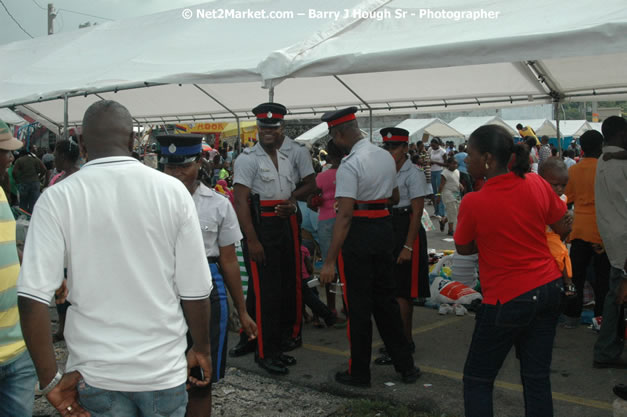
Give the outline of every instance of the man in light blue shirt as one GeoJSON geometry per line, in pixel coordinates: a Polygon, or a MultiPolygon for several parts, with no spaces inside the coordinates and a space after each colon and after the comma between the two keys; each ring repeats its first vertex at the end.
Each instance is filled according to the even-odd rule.
{"type": "Polygon", "coordinates": [[[455,160],[456,160],[458,165],[458,169],[460,173],[460,181],[464,187],[463,193],[472,192],[473,190],[472,183],[473,183],[472,179],[468,173],[466,164],[465,160],[468,155],[465,151],[465,145],[460,143],[459,148],[459,152],[454,155],[455,160]]]}

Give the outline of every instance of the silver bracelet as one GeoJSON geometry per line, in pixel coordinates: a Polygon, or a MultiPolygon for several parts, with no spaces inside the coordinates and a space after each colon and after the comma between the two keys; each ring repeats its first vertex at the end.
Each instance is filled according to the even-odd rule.
{"type": "Polygon", "coordinates": [[[39,394],[44,396],[46,395],[56,387],[61,380],[63,376],[63,374],[58,371],[53,379],[45,388],[41,389],[39,385],[38,389],[39,387],[39,394]]]}
{"type": "Polygon", "coordinates": [[[406,245],[403,245],[403,247],[411,252],[413,252],[413,248],[410,247],[406,245]]]}

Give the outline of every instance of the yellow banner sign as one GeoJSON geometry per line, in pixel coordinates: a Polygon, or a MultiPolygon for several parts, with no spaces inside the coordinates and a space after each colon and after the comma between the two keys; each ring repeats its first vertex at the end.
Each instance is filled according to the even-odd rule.
{"type": "Polygon", "coordinates": [[[213,122],[211,123],[206,123],[184,124],[175,124],[176,133],[220,133],[227,126],[228,122],[213,122]]]}

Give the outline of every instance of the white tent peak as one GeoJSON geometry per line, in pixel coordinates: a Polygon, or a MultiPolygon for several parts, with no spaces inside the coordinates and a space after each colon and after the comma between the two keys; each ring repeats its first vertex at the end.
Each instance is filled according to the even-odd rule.
{"type": "Polygon", "coordinates": [[[498,116],[486,116],[484,117],[459,117],[450,122],[449,125],[459,131],[467,138],[471,135],[473,131],[482,126],[493,124],[502,126],[513,136],[518,132],[498,116]]]}
{"type": "Polygon", "coordinates": [[[411,143],[422,140],[422,133],[427,133],[432,136],[445,137],[465,137],[462,133],[457,130],[438,118],[421,119],[409,118],[396,125],[396,127],[406,129],[409,133],[411,143]]]}
{"type": "MultiPolygon", "coordinates": [[[[581,136],[585,132],[592,129],[589,123],[585,120],[559,120],[560,137],[572,137],[577,138],[581,136]]],[[[557,122],[554,120],[550,121],[554,124],[557,122]]]]}

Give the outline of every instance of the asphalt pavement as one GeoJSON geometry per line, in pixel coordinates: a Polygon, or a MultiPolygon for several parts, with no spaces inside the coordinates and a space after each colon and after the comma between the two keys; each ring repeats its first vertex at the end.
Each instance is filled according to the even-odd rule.
{"type": "MultiPolygon", "coordinates": [[[[349,347],[345,329],[328,328],[322,329],[315,328],[310,324],[305,324],[303,331],[303,346],[289,353],[299,361],[286,376],[275,377],[289,382],[346,397],[360,397],[404,403],[417,410],[445,412],[448,416],[463,416],[463,395],[462,372],[474,325],[474,315],[470,314],[460,317],[453,315],[440,316],[436,310],[424,307],[415,307],[414,314],[413,338],[416,344],[415,362],[423,372],[417,383],[408,385],[402,383],[392,366],[371,365],[372,387],[363,389],[344,386],[335,382],[334,373],[348,369],[349,347]]],[[[583,325],[575,329],[558,328],[554,346],[551,376],[555,417],[603,417],[612,415],[612,403],[616,397],[612,394],[612,387],[619,383],[627,383],[627,370],[598,369],[592,368],[593,348],[597,333],[583,325]]],[[[498,376],[494,392],[494,406],[497,417],[516,417],[524,415],[524,407],[518,362],[512,349],[498,376]]],[[[239,358],[228,358],[228,365],[264,375],[269,375],[255,364],[253,353],[239,358]]],[[[454,245],[446,234],[435,230],[428,233],[428,246],[437,250],[454,249],[454,245]]],[[[373,341],[373,361],[378,355],[378,348],[383,345],[375,329],[373,341]]],[[[229,347],[236,346],[238,339],[238,334],[230,333],[229,347]]]]}

